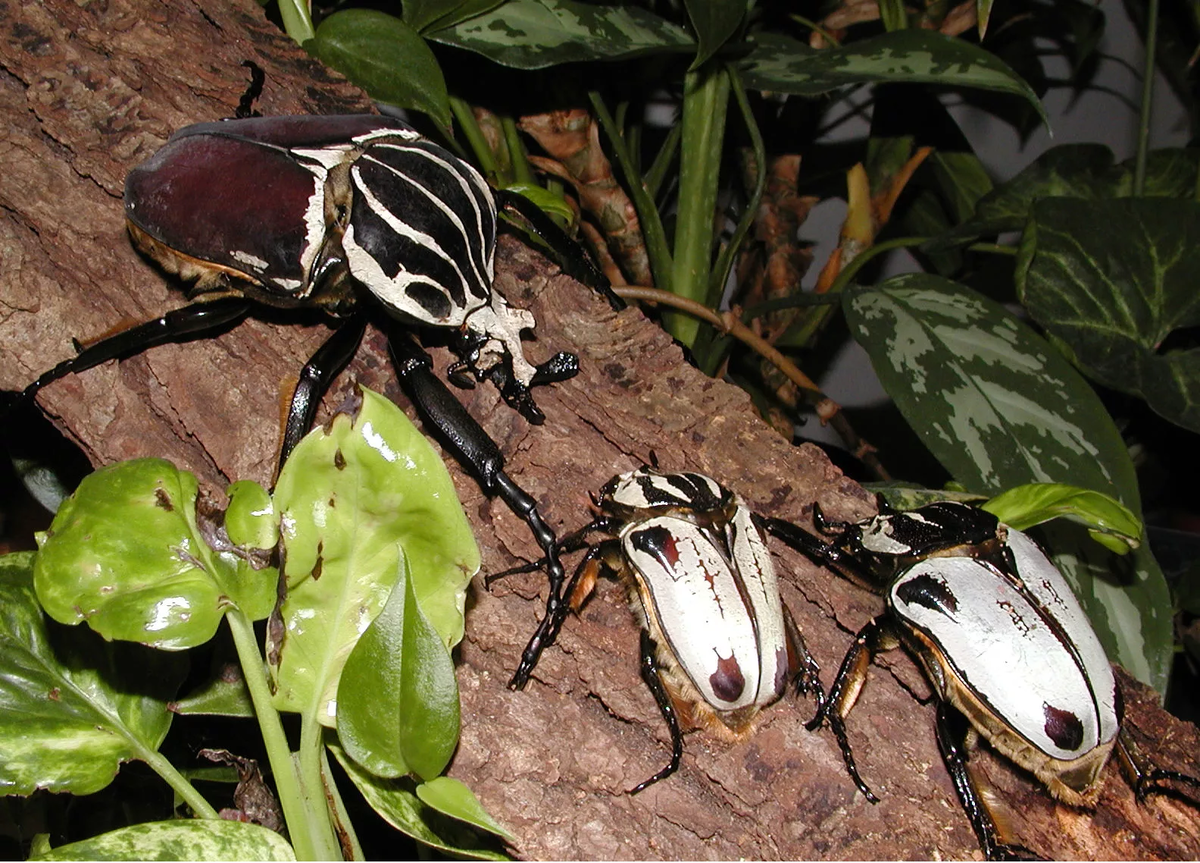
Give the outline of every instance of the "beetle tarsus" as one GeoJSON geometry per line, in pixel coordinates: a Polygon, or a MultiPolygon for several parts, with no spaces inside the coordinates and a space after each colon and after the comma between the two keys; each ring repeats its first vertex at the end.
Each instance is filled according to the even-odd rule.
{"type": "Polygon", "coordinates": [[[248,59],[243,61],[241,65],[250,70],[251,80],[246,90],[241,97],[235,112],[235,118],[240,119],[255,117],[261,117],[261,113],[253,108],[253,104],[261,96],[265,80],[265,72],[258,64],[248,59]]]}

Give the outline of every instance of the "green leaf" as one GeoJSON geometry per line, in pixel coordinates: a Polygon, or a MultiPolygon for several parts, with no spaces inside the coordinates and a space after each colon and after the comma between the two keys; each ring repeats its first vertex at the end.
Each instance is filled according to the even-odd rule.
{"type": "Polygon", "coordinates": [[[0,556],[0,793],[27,795],[38,789],[90,795],[109,784],[122,763],[156,750],[167,734],[173,715],[166,709],[188,669],[185,656],[152,650],[136,645],[107,643],[87,629],[49,629],[33,591],[33,553],[0,556]]]}
{"type": "Polygon", "coordinates": [[[175,702],[171,706],[172,712],[179,715],[206,715],[245,718],[251,719],[255,717],[255,711],[241,669],[231,664],[206,683],[198,687],[186,697],[175,702]]]}
{"type": "MultiPolygon", "coordinates": [[[[1000,305],[946,279],[917,273],[892,279],[875,289],[855,287],[845,293],[843,307],[855,339],[866,349],[885,388],[926,446],[964,487],[993,494],[1031,482],[1065,482],[1111,495],[1137,515],[1141,507],[1135,474],[1122,439],[1094,392],[1060,354],[1000,305]]],[[[1087,608],[1111,656],[1151,685],[1162,686],[1170,659],[1169,594],[1153,557],[1141,550],[1133,556],[1136,569],[1123,593],[1095,577],[1113,562],[1085,537],[1092,549],[1077,549],[1077,557],[1087,563],[1071,571],[1082,596],[1107,605],[1087,608]],[[1108,619],[1127,625],[1133,615],[1141,622],[1138,631],[1105,632],[1108,619]],[[1147,654],[1129,652],[1145,647],[1147,654]]]]}
{"type": "Polygon", "coordinates": [[[1136,478],[1121,437],[1092,389],[1056,351],[1002,306],[945,278],[920,274],[896,277],[873,289],[853,287],[844,296],[843,307],[855,339],[866,349],[886,390],[930,450],[964,487],[992,493],[1029,482],[1066,481],[1115,496],[1135,511],[1140,508],[1136,478]]]}
{"type": "Polygon", "coordinates": [[[514,836],[487,813],[469,787],[460,781],[449,776],[441,776],[416,786],[416,795],[422,802],[440,812],[510,840],[515,840],[514,836]]]}
{"type": "Polygon", "coordinates": [[[165,861],[238,861],[246,860],[291,861],[296,859],[291,847],[283,837],[271,830],[254,824],[224,820],[173,820],[139,824],[109,832],[93,838],[61,846],[31,860],[89,860],[112,861],[134,860],[165,861]]]}
{"type": "Polygon", "coordinates": [[[690,68],[695,70],[716,53],[736,32],[746,12],[746,0],[684,0],[688,16],[698,40],[697,54],[690,68]]]}
{"type": "Polygon", "coordinates": [[[279,543],[279,519],[268,491],[253,481],[244,480],[232,483],[226,491],[230,501],[225,514],[224,525],[231,542],[240,547],[265,550],[272,549],[279,543]]]}
{"type": "Polygon", "coordinates": [[[410,780],[383,779],[372,774],[354,762],[337,745],[330,745],[330,749],[351,780],[371,807],[394,828],[420,842],[453,856],[487,860],[506,860],[510,858],[490,847],[493,843],[463,822],[455,818],[447,817],[419,799],[410,780]]]}
{"type": "Polygon", "coordinates": [[[355,416],[342,413],[304,438],[283,468],[275,494],[275,506],[281,514],[287,594],[279,609],[287,637],[267,646],[276,687],[275,704],[280,709],[307,712],[313,709],[322,723],[333,726],[338,679],[344,663],[359,637],[385,605],[400,572],[400,548],[408,558],[413,589],[421,609],[448,648],[462,639],[466,586],[479,566],[479,553],[445,466],[430,444],[394,404],[371,391],[360,390],[363,403],[355,416]]]}
{"type": "Polygon", "coordinates": [[[575,219],[576,213],[566,202],[562,196],[535,184],[523,183],[515,183],[504,187],[509,191],[520,194],[550,216],[560,216],[568,225],[575,219]]]}
{"type": "Polygon", "coordinates": [[[982,508],[992,513],[1002,522],[1022,531],[1055,518],[1063,517],[1084,525],[1095,540],[1105,543],[1098,535],[1112,537],[1118,541],[1119,547],[1106,546],[1120,554],[1140,545],[1144,531],[1141,520],[1111,496],[1095,491],[1061,483],[1032,483],[1012,488],[984,503],[982,508]]]}
{"type": "Polygon", "coordinates": [[[762,33],[755,37],[757,45],[743,63],[743,79],[747,88],[773,91],[805,96],[815,96],[846,85],[881,82],[892,83],[931,83],[945,86],[975,88],[1016,95],[1028,100],[1045,120],[1044,109],[1034,92],[1025,81],[994,55],[968,42],[921,29],[899,30],[832,49],[814,49],[796,39],[777,33],[762,33]]]}
{"type": "Polygon", "coordinates": [[[1017,273],[1019,294],[1032,316],[1053,336],[1067,344],[1076,363],[1093,379],[1110,387],[1142,397],[1157,414],[1192,431],[1200,431],[1200,350],[1192,345],[1192,332],[1200,320],[1200,203],[1168,199],[1126,199],[1097,202],[1047,198],[1037,202],[1022,241],[1017,273]]]}
{"type": "Polygon", "coordinates": [[[196,523],[197,484],[194,476],[161,459],[141,459],[109,465],[87,476],[70,499],[61,506],[49,530],[38,537],[40,549],[35,568],[35,587],[46,613],[61,623],[74,624],[83,621],[106,638],[135,641],[161,649],[179,650],[205,643],[213,637],[226,609],[249,589],[251,606],[260,606],[261,585],[243,583],[231,561],[214,555],[202,538],[196,523]]]}
{"type": "Polygon", "coordinates": [[[506,0],[403,0],[403,20],[415,30],[424,34],[428,31],[453,26],[495,8],[506,0]]]}
{"type": "Polygon", "coordinates": [[[325,63],[341,72],[354,83],[362,87],[375,99],[403,108],[415,109],[426,113],[443,129],[451,129],[452,117],[446,85],[439,65],[431,50],[417,31],[397,17],[372,9],[351,8],[335,12],[318,25],[314,41],[304,46],[325,63]]]}
{"type": "Polygon", "coordinates": [[[478,53],[501,65],[530,70],[561,64],[593,60],[614,60],[649,54],[678,53],[695,50],[696,42],[677,26],[654,14],[634,5],[605,6],[571,0],[510,0],[502,5],[482,15],[431,34],[431,39],[478,53]]]}
{"type": "MultiPolygon", "coordinates": [[[[1098,144],[1068,144],[1049,149],[1017,175],[981,198],[973,216],[957,229],[927,246],[933,248],[969,241],[978,237],[1023,229],[1037,200],[1049,197],[1065,197],[1099,201],[1133,195],[1133,160],[1115,166],[1113,154],[1106,146],[1098,144]]],[[[1200,166],[1200,150],[1165,149],[1151,152],[1147,158],[1145,196],[1192,200],[1195,195],[1197,170],[1200,166]]]]}
{"type": "Polygon", "coordinates": [[[453,662],[443,642],[419,610],[401,554],[399,576],[386,605],[364,633],[346,661],[338,687],[338,738],[349,756],[378,777],[395,778],[412,772],[429,781],[444,771],[458,743],[460,723],[458,691],[453,662]]]}

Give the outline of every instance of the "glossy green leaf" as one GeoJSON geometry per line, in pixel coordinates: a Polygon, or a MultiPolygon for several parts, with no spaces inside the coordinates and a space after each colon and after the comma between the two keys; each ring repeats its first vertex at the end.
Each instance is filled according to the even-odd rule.
{"type": "Polygon", "coordinates": [[[255,549],[272,549],[277,545],[279,537],[279,519],[269,492],[259,484],[248,480],[233,482],[226,491],[230,501],[225,514],[224,525],[231,542],[240,547],[255,549]]]}
{"type": "MultiPolygon", "coordinates": [[[[1012,179],[1000,185],[980,199],[973,216],[954,231],[930,245],[931,247],[972,240],[976,237],[1023,230],[1036,200],[1051,197],[1065,197],[1096,201],[1132,196],[1134,167],[1132,159],[1116,166],[1113,154],[1106,146],[1098,144],[1069,144],[1052,148],[1044,153],[1012,179]]],[[[1200,150],[1165,149],[1151,152],[1147,159],[1145,196],[1191,200],[1195,194],[1197,171],[1200,167],[1200,150]]]]}
{"type": "Polygon", "coordinates": [[[386,605],[364,633],[345,663],[338,690],[338,737],[347,754],[378,777],[394,778],[413,773],[429,781],[444,771],[458,743],[460,723],[458,690],[452,659],[443,642],[422,614],[413,594],[401,554],[399,576],[386,605]]]}
{"type": "Polygon", "coordinates": [[[354,416],[342,413],[304,438],[284,466],[274,495],[281,516],[287,595],[280,608],[286,637],[268,645],[278,709],[315,712],[323,724],[334,725],[338,679],[346,659],[360,636],[385,605],[399,574],[401,547],[409,562],[413,589],[421,609],[448,647],[462,639],[466,584],[479,567],[479,553],[445,466],[430,444],[395,405],[378,394],[362,390],[362,405],[354,416]]]}
{"type": "Polygon", "coordinates": [[[403,0],[403,20],[416,30],[424,34],[428,30],[433,30],[453,26],[495,8],[506,0],[403,0]]]}
{"type": "Polygon", "coordinates": [[[61,846],[43,855],[29,858],[35,860],[88,860],[111,861],[139,860],[154,861],[291,861],[296,859],[291,846],[278,833],[257,825],[229,820],[178,820],[144,823],[120,829],[89,839],[61,846]]]}
{"type": "Polygon", "coordinates": [[[431,39],[478,53],[501,65],[523,69],[537,69],[560,64],[592,60],[612,60],[665,52],[678,53],[696,50],[696,43],[683,29],[636,5],[601,5],[570,0],[509,0],[502,5],[470,20],[430,34],[431,39]]]}
{"type": "Polygon", "coordinates": [[[395,16],[373,9],[350,8],[334,12],[317,27],[314,40],[305,47],[326,63],[366,90],[374,99],[400,107],[425,112],[444,130],[451,128],[452,118],[446,85],[439,63],[417,30],[395,16]]]}
{"type": "Polygon", "coordinates": [[[535,184],[521,183],[507,185],[506,190],[522,195],[550,216],[559,216],[569,224],[576,218],[576,213],[561,195],[535,184]]]}
{"type": "MultiPolygon", "coordinates": [[[[1136,514],[1141,510],[1135,474],[1121,437],[1094,392],[1058,352],[998,304],[948,280],[917,273],[892,279],[875,289],[855,287],[844,295],[844,310],[854,336],[868,352],[883,385],[923,442],[963,487],[991,493],[1032,482],[1066,482],[1112,495],[1136,514]]],[[[1169,603],[1165,582],[1152,557],[1138,550],[1136,574],[1123,594],[1090,583],[1102,569],[1081,567],[1070,575],[1081,586],[1081,596],[1121,606],[1121,610],[1088,608],[1111,656],[1151,685],[1162,686],[1170,656],[1169,603]],[[1140,625],[1135,633],[1104,633],[1104,620],[1118,620],[1127,626],[1132,608],[1140,625]],[[1136,645],[1151,652],[1136,656],[1126,652],[1136,645]]],[[[1096,558],[1098,549],[1078,551],[1081,557],[1096,558]]]]}
{"type": "MultiPolygon", "coordinates": [[[[140,642],[161,649],[178,650],[204,643],[213,637],[226,609],[241,596],[245,586],[237,577],[230,560],[216,556],[203,540],[196,523],[197,484],[194,476],[161,459],[142,459],[109,465],[87,476],[71,498],[62,505],[49,530],[38,536],[40,550],[35,568],[35,587],[46,613],[59,622],[73,624],[83,621],[106,638],[140,642]]],[[[258,595],[251,578],[250,593],[258,595]]]]}
{"type": "Polygon", "coordinates": [[[696,69],[715,54],[736,32],[746,12],[747,6],[745,0],[685,0],[684,4],[698,41],[697,54],[690,69],[696,69]]]}
{"type": "Polygon", "coordinates": [[[462,781],[446,776],[441,776],[416,786],[416,795],[422,802],[440,812],[510,840],[514,839],[513,835],[490,816],[482,806],[472,791],[462,781]]]}
{"type": "Polygon", "coordinates": [[[1157,414],[1192,431],[1200,431],[1200,349],[1192,345],[1194,329],[1200,322],[1200,203],[1168,199],[1126,199],[1097,202],[1063,199],[1037,201],[1022,240],[1017,276],[1021,299],[1035,320],[1070,349],[1074,360],[1090,377],[1115,389],[1142,397],[1157,414]]]}
{"type": "Polygon", "coordinates": [[[330,745],[330,749],[351,780],[371,807],[394,828],[420,842],[454,857],[489,860],[508,860],[507,856],[495,849],[495,843],[468,824],[444,815],[418,798],[412,780],[383,779],[372,774],[353,761],[337,745],[330,745]]]}
{"type": "Polygon", "coordinates": [[[254,708],[240,668],[231,665],[183,698],[173,703],[171,707],[173,712],[179,715],[206,715],[245,718],[255,718],[254,708]]]}
{"type": "Polygon", "coordinates": [[[139,645],[106,643],[87,629],[65,629],[48,625],[33,591],[33,553],[0,556],[0,793],[27,795],[38,789],[87,795],[108,786],[122,763],[156,750],[166,735],[173,718],[167,707],[187,671],[184,655],[150,650],[139,645]]]}
{"type": "Polygon", "coordinates": [[[755,37],[756,47],[742,64],[743,80],[747,88],[810,96],[819,95],[842,86],[881,82],[896,83],[931,83],[954,87],[976,88],[1020,96],[1033,105],[1044,118],[1044,110],[1036,95],[1025,81],[993,54],[968,42],[921,29],[899,30],[832,49],[813,49],[803,42],[779,33],[762,33],[755,37]]]}
{"type": "Polygon", "coordinates": [[[1012,488],[982,504],[982,508],[992,513],[1001,521],[1021,531],[1055,518],[1067,518],[1088,528],[1093,537],[1104,544],[1096,534],[1113,537],[1121,546],[1112,550],[1123,553],[1140,545],[1144,531],[1141,520],[1127,508],[1110,496],[1096,491],[1060,483],[1033,483],[1012,488]]]}

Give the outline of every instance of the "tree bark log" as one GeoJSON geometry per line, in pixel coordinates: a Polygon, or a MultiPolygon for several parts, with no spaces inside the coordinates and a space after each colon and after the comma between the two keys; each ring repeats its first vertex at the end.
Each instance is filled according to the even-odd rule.
{"type": "MultiPolygon", "coordinates": [[[[637,629],[619,585],[605,583],[545,655],[526,691],[510,692],[505,685],[541,612],[546,579],[537,573],[510,577],[486,592],[477,581],[468,605],[467,636],[459,653],[464,735],[451,769],[516,836],[512,852],[528,858],[974,858],[979,852],[936,749],[929,687],[909,658],[898,652],[879,657],[848,727],[863,776],[883,800],[874,807],[854,790],[831,733],[803,729],[814,705],[789,698],[764,712],[754,736],[731,745],[701,732],[688,735],[681,772],[634,798],[624,792],[666,763],[670,742],[654,701],[639,678],[637,629]]],[[[125,234],[121,201],[124,175],[182,125],[230,115],[246,83],[240,62],[251,58],[268,71],[263,114],[368,110],[363,94],[303,54],[248,0],[220,0],[201,7],[183,0],[0,2],[4,27],[0,193],[0,388],[19,389],[72,352],[72,337],[90,338],[183,304],[177,288],[134,252],[125,234]]],[[[501,242],[497,286],[514,304],[533,310],[540,323],[529,356],[539,362],[561,349],[579,353],[580,376],[537,392],[547,423],[532,428],[484,385],[459,396],[504,449],[510,474],[537,498],[544,515],[561,536],[591,519],[589,492],[655,454],[665,468],[705,471],[744,495],[756,511],[805,523],[815,500],[835,519],[869,514],[871,495],[843,477],[815,447],[791,447],[753,414],[747,395],[686,366],[678,348],[635,309],[617,313],[513,239],[501,242]]],[[[266,313],[212,339],[162,347],[48,386],[39,403],[98,465],[137,456],[162,456],[197,474],[214,497],[234,478],[271,482],[279,436],[280,398],[329,329],[318,319],[266,313]]],[[[974,761],[1010,814],[1017,841],[1047,856],[1069,858],[1195,858],[1200,855],[1200,821],[1194,804],[1161,795],[1140,806],[1114,766],[1107,769],[1098,807],[1089,813],[1055,804],[1031,777],[981,747],[974,761]]],[[[854,632],[882,608],[880,601],[777,545],[784,596],[830,682],[854,632]]],[[[485,574],[539,556],[525,525],[452,464],[452,475],[481,546],[485,574]]],[[[1129,724],[1163,766],[1199,773],[1197,729],[1163,714],[1148,691],[1124,678],[1129,724]]],[[[406,405],[374,331],[324,403],[326,413],[358,381],[406,405]]]]}

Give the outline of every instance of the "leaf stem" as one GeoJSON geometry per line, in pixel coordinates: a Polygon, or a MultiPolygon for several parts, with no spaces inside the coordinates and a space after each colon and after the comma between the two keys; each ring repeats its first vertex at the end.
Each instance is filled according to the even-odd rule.
{"type": "Polygon", "coordinates": [[[128,739],[138,751],[138,757],[149,765],[190,807],[197,817],[205,819],[220,819],[219,813],[178,770],[168,759],[159,752],[147,747],[135,738],[128,739]]]}
{"type": "Polygon", "coordinates": [[[449,99],[451,111],[458,122],[460,128],[485,175],[495,177],[497,168],[495,159],[492,151],[480,129],[471,106],[462,98],[451,95],[449,99]]]}
{"type": "Polygon", "coordinates": [[[246,683],[257,717],[291,840],[298,860],[328,860],[341,858],[341,851],[335,836],[321,786],[317,785],[306,794],[306,788],[297,772],[279,714],[272,704],[268,677],[254,634],[252,625],[243,612],[235,608],[226,614],[246,683]]]}

